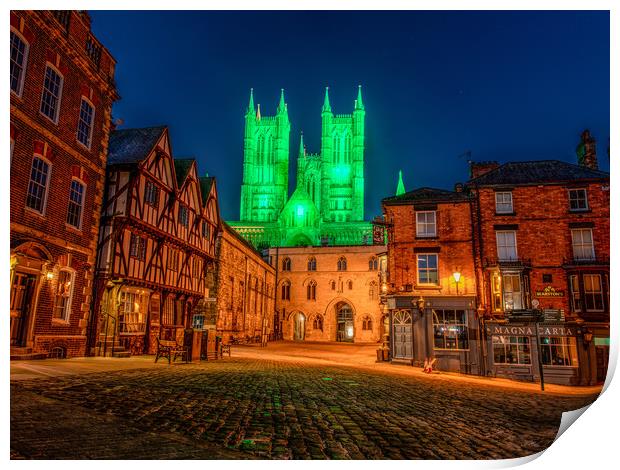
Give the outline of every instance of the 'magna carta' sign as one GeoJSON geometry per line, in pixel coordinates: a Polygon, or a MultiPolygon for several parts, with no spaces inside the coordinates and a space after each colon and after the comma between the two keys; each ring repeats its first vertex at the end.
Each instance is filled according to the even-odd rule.
{"type": "MultiPolygon", "coordinates": [[[[488,332],[493,335],[503,335],[526,336],[534,336],[536,333],[535,326],[531,325],[489,325],[488,332]]],[[[575,329],[571,327],[558,326],[538,325],[538,331],[539,335],[546,336],[575,336],[575,329]]]]}
{"type": "Polygon", "coordinates": [[[551,286],[547,286],[541,291],[536,291],[535,294],[538,297],[563,297],[564,295],[564,291],[558,290],[557,290],[551,286]]]}

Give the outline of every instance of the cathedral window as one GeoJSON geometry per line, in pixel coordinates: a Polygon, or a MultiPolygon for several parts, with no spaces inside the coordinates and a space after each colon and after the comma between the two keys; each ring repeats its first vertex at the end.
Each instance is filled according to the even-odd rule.
{"type": "Polygon", "coordinates": [[[338,271],[346,271],[347,269],[347,261],[345,257],[340,257],[337,263],[337,267],[338,271]]]}
{"type": "Polygon", "coordinates": [[[351,158],[351,138],[350,134],[347,134],[345,138],[344,149],[344,159],[345,163],[349,164],[352,163],[351,158]]]}
{"type": "Polygon", "coordinates": [[[308,271],[316,271],[316,258],[314,257],[312,257],[308,259],[308,271]]]}
{"type": "Polygon", "coordinates": [[[289,281],[285,281],[282,283],[281,290],[281,299],[284,300],[290,300],[290,289],[291,285],[289,281]]]}
{"type": "Polygon", "coordinates": [[[335,135],[333,138],[333,159],[334,163],[340,163],[342,149],[341,148],[341,140],[339,136],[335,135]]]}
{"type": "Polygon", "coordinates": [[[323,331],[323,319],[322,315],[316,315],[313,322],[313,329],[323,331]]]}
{"type": "Polygon", "coordinates": [[[291,271],[291,262],[290,258],[287,257],[282,260],[282,271],[291,271]]]}
{"type": "Polygon", "coordinates": [[[376,271],[378,268],[378,262],[377,258],[373,256],[369,260],[369,270],[372,271],[376,271]]]}
{"type": "Polygon", "coordinates": [[[307,300],[316,300],[316,282],[313,280],[308,283],[307,288],[307,300]]]}

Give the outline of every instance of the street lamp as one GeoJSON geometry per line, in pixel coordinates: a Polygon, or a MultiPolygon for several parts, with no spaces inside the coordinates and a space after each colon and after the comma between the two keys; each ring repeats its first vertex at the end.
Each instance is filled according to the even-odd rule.
{"type": "Polygon", "coordinates": [[[461,277],[461,273],[457,271],[456,270],[453,274],[454,279],[456,284],[456,292],[458,296],[459,294],[459,282],[461,277]]]}

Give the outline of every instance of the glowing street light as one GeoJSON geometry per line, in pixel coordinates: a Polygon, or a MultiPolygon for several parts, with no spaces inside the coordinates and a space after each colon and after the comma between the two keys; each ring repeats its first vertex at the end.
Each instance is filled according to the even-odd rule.
{"type": "Polygon", "coordinates": [[[461,277],[461,273],[457,271],[456,270],[453,274],[454,279],[456,284],[456,292],[458,296],[459,294],[459,282],[461,277]]]}

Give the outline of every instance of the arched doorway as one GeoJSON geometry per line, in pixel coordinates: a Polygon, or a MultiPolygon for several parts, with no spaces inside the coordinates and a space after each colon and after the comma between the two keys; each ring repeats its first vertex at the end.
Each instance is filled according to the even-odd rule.
{"type": "Polygon", "coordinates": [[[340,342],[353,342],[354,336],[354,331],[353,312],[350,305],[347,303],[343,302],[338,304],[336,309],[337,329],[336,340],[340,342]]]}
{"type": "Polygon", "coordinates": [[[294,325],[294,332],[293,339],[297,341],[303,341],[305,338],[305,324],[306,318],[304,314],[298,311],[293,317],[294,325]]]}
{"type": "Polygon", "coordinates": [[[412,318],[410,310],[395,310],[393,314],[393,358],[398,359],[413,359],[412,329],[412,318]]]}

